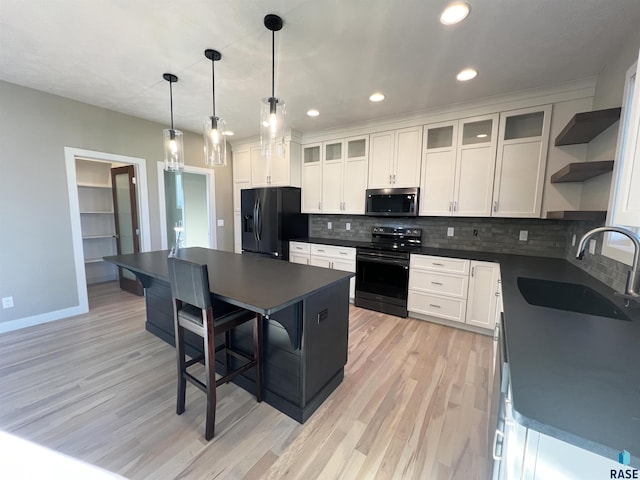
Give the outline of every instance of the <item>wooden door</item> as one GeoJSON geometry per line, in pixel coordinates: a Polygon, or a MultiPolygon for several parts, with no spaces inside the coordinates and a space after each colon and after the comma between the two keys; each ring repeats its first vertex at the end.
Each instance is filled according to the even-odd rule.
{"type": "MultiPolygon", "coordinates": [[[[124,254],[139,253],[140,249],[137,198],[135,184],[135,173],[133,165],[112,168],[111,173],[117,250],[118,255],[124,254]]],[[[120,288],[131,293],[141,296],[143,295],[143,288],[136,276],[128,270],[118,267],[120,288]]]]}

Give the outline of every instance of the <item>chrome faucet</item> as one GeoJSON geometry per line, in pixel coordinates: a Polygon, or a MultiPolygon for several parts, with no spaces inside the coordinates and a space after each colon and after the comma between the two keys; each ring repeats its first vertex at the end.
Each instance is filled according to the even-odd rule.
{"type": "Polygon", "coordinates": [[[579,242],[576,257],[579,261],[583,258],[587,241],[595,234],[601,232],[614,232],[622,234],[626,236],[633,242],[634,248],[634,254],[631,268],[628,273],[625,291],[624,294],[617,294],[627,298],[626,305],[629,299],[638,299],[640,296],[637,285],[638,277],[638,263],[640,252],[640,237],[634,232],[624,228],[612,226],[605,226],[592,229],[584,234],[579,242]]]}

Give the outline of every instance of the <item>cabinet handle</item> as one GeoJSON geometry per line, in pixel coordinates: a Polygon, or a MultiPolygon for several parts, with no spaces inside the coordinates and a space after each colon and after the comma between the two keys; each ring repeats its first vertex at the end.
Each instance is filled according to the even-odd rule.
{"type": "Polygon", "coordinates": [[[453,210],[453,202],[450,201],[449,203],[449,207],[448,210],[451,211],[453,210]]]}
{"type": "Polygon", "coordinates": [[[439,305],[433,304],[429,304],[430,307],[437,308],[441,308],[441,306],[439,305]]]}
{"type": "Polygon", "coordinates": [[[493,339],[497,341],[499,338],[499,325],[496,325],[494,330],[494,334],[493,339]]]}
{"type": "Polygon", "coordinates": [[[323,252],[324,254],[324,250],[320,249],[316,250],[319,252],[323,252]]]}
{"type": "Polygon", "coordinates": [[[499,211],[498,210],[498,201],[494,201],[493,210],[495,212],[499,211]]]}
{"type": "Polygon", "coordinates": [[[503,432],[498,429],[496,429],[494,436],[492,453],[493,451],[493,459],[497,461],[501,461],[502,459],[502,451],[500,455],[496,455],[496,451],[498,436],[502,437],[504,440],[504,432],[503,432]]]}
{"type": "Polygon", "coordinates": [[[330,266],[330,267],[328,268],[333,269],[334,263],[335,262],[329,262],[330,266]]]}
{"type": "Polygon", "coordinates": [[[321,210],[321,202],[318,202],[318,210],[321,210]]]}
{"type": "Polygon", "coordinates": [[[396,174],[393,174],[393,182],[395,185],[396,181],[396,174]]]}
{"type": "Polygon", "coordinates": [[[392,176],[393,175],[389,174],[389,182],[391,185],[392,181],[392,176]]]}
{"type": "Polygon", "coordinates": [[[340,255],[348,255],[348,252],[339,252],[340,255]]]}
{"type": "Polygon", "coordinates": [[[433,262],[432,261],[432,265],[437,266],[444,267],[444,264],[433,262]]]}
{"type": "Polygon", "coordinates": [[[454,212],[457,211],[457,201],[453,203],[453,206],[454,212]]]}
{"type": "Polygon", "coordinates": [[[431,281],[431,284],[436,285],[442,286],[443,284],[441,282],[437,282],[431,281]]]}
{"type": "Polygon", "coordinates": [[[476,267],[472,267],[471,270],[471,274],[472,278],[474,276],[475,268],[476,267]]]}
{"type": "Polygon", "coordinates": [[[497,290],[495,293],[496,298],[497,297],[501,296],[500,295],[500,294],[497,290]]]}

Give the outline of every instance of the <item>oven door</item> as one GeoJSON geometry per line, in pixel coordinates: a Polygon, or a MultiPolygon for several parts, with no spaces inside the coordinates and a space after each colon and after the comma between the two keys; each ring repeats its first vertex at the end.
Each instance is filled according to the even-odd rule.
{"type": "Polygon", "coordinates": [[[391,314],[405,317],[409,314],[406,309],[408,292],[409,266],[409,261],[407,257],[383,252],[366,252],[358,250],[357,254],[356,269],[356,305],[391,314]]]}

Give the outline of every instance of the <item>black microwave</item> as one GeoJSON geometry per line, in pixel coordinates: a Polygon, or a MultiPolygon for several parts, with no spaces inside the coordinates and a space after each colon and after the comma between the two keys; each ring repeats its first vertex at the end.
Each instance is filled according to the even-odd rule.
{"type": "Polygon", "coordinates": [[[370,189],[366,190],[366,209],[365,214],[371,216],[406,217],[414,217],[418,215],[419,188],[386,188],[382,189],[370,189]]]}

